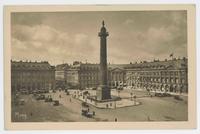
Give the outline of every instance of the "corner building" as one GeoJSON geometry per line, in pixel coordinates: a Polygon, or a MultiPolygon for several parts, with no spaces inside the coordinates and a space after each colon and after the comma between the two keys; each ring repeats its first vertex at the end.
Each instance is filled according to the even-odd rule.
{"type": "Polygon", "coordinates": [[[49,63],[45,61],[43,62],[31,62],[25,61],[27,62],[19,61],[11,61],[11,89],[14,90],[26,89],[29,90],[35,90],[40,89],[38,90],[47,89],[45,90],[54,89],[55,87],[55,67],[50,65],[49,63]]]}
{"type": "Polygon", "coordinates": [[[151,91],[159,91],[174,92],[178,92],[182,93],[183,92],[187,93],[188,91],[188,75],[187,60],[188,59],[185,58],[181,59],[177,59],[161,61],[146,62],[135,64],[131,66],[125,68],[126,72],[126,76],[125,80],[127,84],[127,86],[134,88],[139,88],[151,91]]]}

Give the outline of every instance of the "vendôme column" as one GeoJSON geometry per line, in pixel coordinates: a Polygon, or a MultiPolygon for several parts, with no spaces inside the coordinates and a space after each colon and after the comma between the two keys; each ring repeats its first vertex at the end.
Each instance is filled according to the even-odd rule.
{"type": "Polygon", "coordinates": [[[109,35],[107,31],[106,30],[104,21],[103,20],[101,30],[98,35],[100,38],[100,84],[97,90],[97,100],[104,100],[111,99],[110,90],[110,89],[107,84],[107,36],[109,35]]]}

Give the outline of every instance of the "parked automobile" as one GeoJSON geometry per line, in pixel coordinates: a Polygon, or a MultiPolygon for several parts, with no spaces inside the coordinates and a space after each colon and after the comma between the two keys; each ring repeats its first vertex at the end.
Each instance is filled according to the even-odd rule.
{"type": "Polygon", "coordinates": [[[38,94],[37,93],[33,93],[33,95],[35,98],[38,94]]]}
{"type": "Polygon", "coordinates": [[[82,106],[85,107],[89,107],[89,106],[86,102],[82,102],[82,106]]]}
{"type": "Polygon", "coordinates": [[[60,88],[59,89],[58,88],[59,92],[63,90],[60,88]]]}
{"type": "Polygon", "coordinates": [[[88,117],[88,118],[92,118],[94,114],[93,112],[89,112],[86,110],[82,110],[82,115],[88,117]]]}
{"type": "Polygon", "coordinates": [[[167,97],[172,96],[168,93],[155,93],[155,96],[160,97],[167,97]]]}
{"type": "Polygon", "coordinates": [[[45,89],[44,88],[44,93],[49,93],[49,90],[45,89]]]}
{"type": "Polygon", "coordinates": [[[25,95],[29,94],[28,90],[21,90],[20,92],[21,94],[25,94],[25,95]]]}
{"type": "Polygon", "coordinates": [[[18,97],[19,99],[19,94],[17,92],[15,95],[16,100],[18,97]]]}
{"type": "Polygon", "coordinates": [[[86,95],[90,93],[88,91],[84,91],[83,94],[84,95],[86,95]]]}
{"type": "Polygon", "coordinates": [[[123,90],[123,87],[122,86],[118,86],[117,89],[119,90],[123,90]]]}
{"type": "Polygon", "coordinates": [[[33,94],[33,92],[34,91],[30,90],[29,89],[28,94],[33,94]]]}
{"type": "Polygon", "coordinates": [[[37,97],[36,95],[36,100],[44,100],[45,99],[45,95],[38,95],[37,97]]]}
{"type": "Polygon", "coordinates": [[[45,102],[52,102],[54,100],[52,98],[48,97],[46,99],[45,97],[45,102]]]}
{"type": "Polygon", "coordinates": [[[34,96],[38,93],[37,90],[34,90],[33,93],[34,96]]]}
{"type": "Polygon", "coordinates": [[[55,106],[59,106],[59,101],[57,100],[55,100],[53,104],[55,106]]]}
{"type": "Polygon", "coordinates": [[[94,87],[93,86],[92,90],[96,90],[98,88],[94,87]]]}
{"type": "Polygon", "coordinates": [[[162,93],[155,93],[155,96],[159,97],[163,97],[162,93]]]}
{"type": "Polygon", "coordinates": [[[175,95],[174,98],[175,99],[180,101],[184,100],[178,95],[175,95]]]}
{"type": "Polygon", "coordinates": [[[66,95],[70,95],[69,90],[68,92],[67,90],[66,95]]]}
{"type": "Polygon", "coordinates": [[[166,97],[170,97],[172,95],[168,93],[164,93],[162,94],[166,97]]]}
{"type": "Polygon", "coordinates": [[[25,104],[25,100],[24,99],[20,99],[18,104],[20,105],[24,105],[25,104]]]}

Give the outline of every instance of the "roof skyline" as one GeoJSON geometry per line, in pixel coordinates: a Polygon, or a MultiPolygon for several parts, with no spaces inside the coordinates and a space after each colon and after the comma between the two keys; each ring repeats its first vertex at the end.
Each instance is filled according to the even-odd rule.
{"type": "MultiPolygon", "coordinates": [[[[137,64],[137,65],[141,64],[156,63],[168,62],[181,60],[181,61],[186,59],[187,61],[187,58],[185,57],[181,58],[177,58],[169,59],[162,60],[158,60],[144,61],[145,60],[138,62],[132,62],[121,64],[117,63],[117,64],[108,63],[108,66],[112,66],[119,65],[123,66],[126,65],[124,66],[128,65],[132,65],[137,64]]],[[[66,64],[66,66],[81,65],[79,64],[84,65],[99,65],[99,63],[82,62],[80,62],[82,61],[74,61],[72,64],[68,63],[64,62],[66,63],[60,63],[52,66],[58,67],[56,66],[65,66],[66,64]],[[74,64],[74,62],[79,62],[78,64],[74,64]]],[[[12,63],[35,63],[39,64],[37,63],[44,64],[42,63],[47,64],[52,65],[47,61],[39,61],[23,60],[25,61],[21,60],[11,60],[12,63]]]]}

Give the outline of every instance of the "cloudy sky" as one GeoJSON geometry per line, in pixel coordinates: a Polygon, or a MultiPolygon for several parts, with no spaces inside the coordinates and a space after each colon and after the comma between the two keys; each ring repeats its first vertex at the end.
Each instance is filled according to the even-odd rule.
{"type": "Polygon", "coordinates": [[[64,62],[71,63],[74,61],[78,61],[95,63],[99,63],[99,46],[100,48],[98,33],[101,27],[102,20],[105,20],[105,25],[109,33],[107,44],[108,62],[113,63],[126,63],[146,60],[150,61],[154,59],[158,59],[162,60],[169,57],[170,53],[174,53],[174,57],[180,57],[187,56],[187,16],[186,11],[116,11],[104,12],[73,12],[31,13],[12,13],[11,18],[11,28],[12,38],[11,45],[12,59],[15,60],[48,61],[53,65],[59,64],[64,62]]]}

